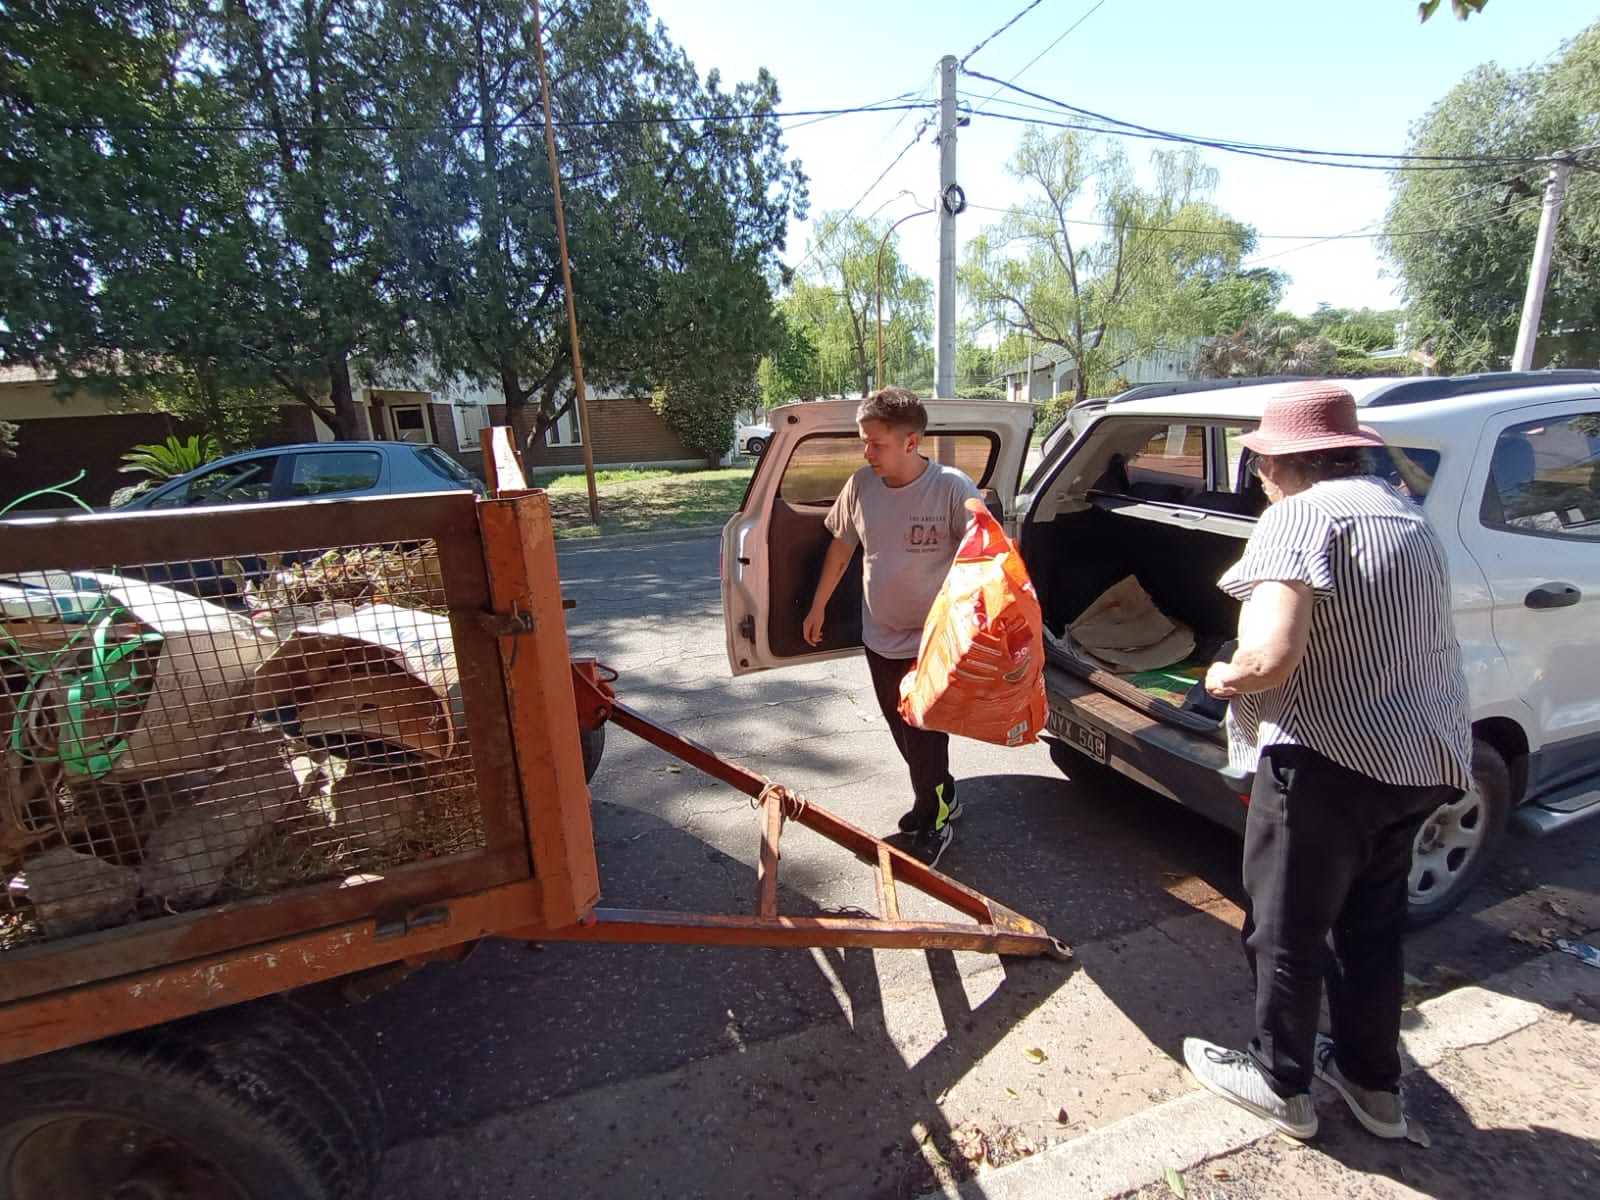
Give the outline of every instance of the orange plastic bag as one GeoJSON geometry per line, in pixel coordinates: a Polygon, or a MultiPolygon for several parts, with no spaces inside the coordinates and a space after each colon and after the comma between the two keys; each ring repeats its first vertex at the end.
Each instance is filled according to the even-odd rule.
{"type": "Polygon", "coordinates": [[[899,712],[913,726],[953,733],[1006,746],[1034,742],[1045,721],[1047,703],[1042,675],[1044,646],[1041,608],[1019,552],[980,500],[972,499],[965,505],[974,516],[925,624],[916,667],[902,679],[899,712]]]}

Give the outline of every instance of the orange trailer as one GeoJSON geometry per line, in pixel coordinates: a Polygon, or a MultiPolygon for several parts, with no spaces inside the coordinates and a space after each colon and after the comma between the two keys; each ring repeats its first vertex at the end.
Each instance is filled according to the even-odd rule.
{"type": "MultiPolygon", "coordinates": [[[[662,728],[618,700],[603,666],[570,659],[548,502],[542,492],[509,487],[484,500],[466,493],[0,522],[0,762],[0,1064],[0,1197],[198,1196],[277,1200],[366,1196],[382,1140],[381,1107],[366,1067],[294,995],[310,986],[387,979],[427,960],[459,957],[482,937],[784,946],[942,947],[1021,955],[1070,953],[1039,927],[778,785],[662,728]],[[603,909],[587,791],[608,723],[625,728],[751,796],[760,840],[753,911],[749,916],[603,909]],[[878,916],[784,916],[776,906],[780,833],[791,820],[849,848],[877,875],[878,916]],[[950,923],[901,919],[897,888],[925,891],[967,919],[950,923]]],[[[497,461],[502,481],[521,482],[502,442],[497,461]]]]}

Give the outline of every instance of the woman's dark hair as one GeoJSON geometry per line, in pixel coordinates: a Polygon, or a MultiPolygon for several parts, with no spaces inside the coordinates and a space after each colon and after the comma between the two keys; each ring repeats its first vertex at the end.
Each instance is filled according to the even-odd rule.
{"type": "Polygon", "coordinates": [[[1274,456],[1276,464],[1287,469],[1298,477],[1312,481],[1370,475],[1375,473],[1372,453],[1367,449],[1356,445],[1329,449],[1274,456]]]}

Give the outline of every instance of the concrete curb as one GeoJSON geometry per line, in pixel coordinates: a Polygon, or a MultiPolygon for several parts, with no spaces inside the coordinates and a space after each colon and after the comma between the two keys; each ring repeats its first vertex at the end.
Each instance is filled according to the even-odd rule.
{"type": "Polygon", "coordinates": [[[586,537],[556,538],[557,550],[593,550],[623,547],[640,544],[660,544],[693,539],[720,534],[724,525],[715,525],[673,528],[586,537]]]}
{"type": "MultiPolygon", "coordinates": [[[[929,1194],[976,1200],[1054,1200],[1059,1196],[1113,1197],[1161,1182],[1170,1168],[1180,1172],[1278,1135],[1270,1125],[1207,1092],[1197,1090],[1015,1163],[974,1177],[954,1191],[929,1194]]],[[[1569,1001],[1590,979],[1582,973],[1593,970],[1554,950],[1491,978],[1483,984],[1459,988],[1419,1005],[1401,1037],[1406,1076],[1433,1067],[1449,1054],[1494,1043],[1536,1023],[1555,1006],[1569,1001]]]]}

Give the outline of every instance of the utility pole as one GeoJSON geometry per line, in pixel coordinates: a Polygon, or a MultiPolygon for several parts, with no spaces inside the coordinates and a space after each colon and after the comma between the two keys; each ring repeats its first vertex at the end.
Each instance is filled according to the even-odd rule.
{"type": "Polygon", "coordinates": [[[936,285],[936,316],[934,393],[936,397],[951,397],[955,394],[956,234],[956,217],[966,206],[965,197],[956,181],[956,152],[958,119],[956,82],[958,61],[954,55],[946,55],[938,63],[940,90],[940,121],[938,139],[940,154],[939,231],[939,255],[936,285]]]}
{"type": "Polygon", "coordinates": [[[553,198],[571,352],[576,406],[578,412],[591,522],[599,526],[600,512],[593,456],[593,428],[589,418],[565,220],[558,156],[555,142],[548,74],[542,45],[543,31],[539,0],[533,0],[531,7],[537,69],[540,81],[547,155],[552,176],[553,198]]]}
{"type": "Polygon", "coordinates": [[[1513,371],[1526,371],[1532,368],[1533,354],[1554,247],[1555,235],[1565,193],[1566,178],[1575,160],[1573,152],[1563,150],[1552,156],[1541,217],[1512,366],[1513,371]]]}

